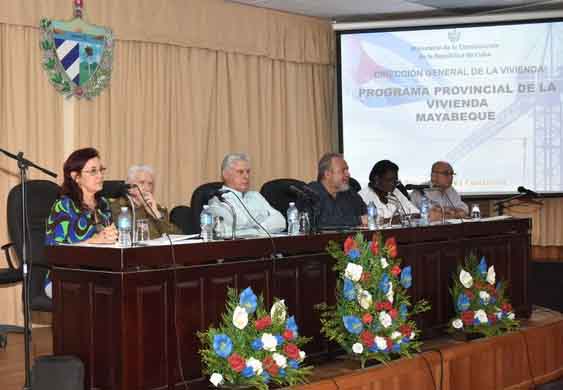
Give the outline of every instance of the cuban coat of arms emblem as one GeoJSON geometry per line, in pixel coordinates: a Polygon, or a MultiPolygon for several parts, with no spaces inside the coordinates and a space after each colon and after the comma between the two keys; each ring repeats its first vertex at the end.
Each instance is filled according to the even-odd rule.
{"type": "Polygon", "coordinates": [[[42,35],[40,44],[43,54],[43,67],[46,71],[50,81],[59,92],[68,98],[74,96],[79,99],[83,97],[89,99],[100,94],[103,89],[109,84],[111,77],[113,50],[113,36],[110,29],[86,23],[82,18],[83,0],[74,0],[74,18],[68,21],[51,20],[46,18],[42,19],[40,24],[42,35]]]}

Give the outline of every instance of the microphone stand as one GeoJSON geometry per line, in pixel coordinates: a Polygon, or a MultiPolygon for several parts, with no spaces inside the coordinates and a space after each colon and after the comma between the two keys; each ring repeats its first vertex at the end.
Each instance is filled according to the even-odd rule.
{"type": "Polygon", "coordinates": [[[23,285],[24,317],[24,338],[25,360],[25,377],[24,390],[31,390],[31,375],[30,352],[31,333],[30,320],[29,274],[28,271],[31,271],[31,267],[28,263],[27,246],[28,248],[27,235],[28,230],[27,221],[27,195],[26,191],[27,173],[27,168],[32,167],[54,178],[58,175],[47,169],[41,167],[23,157],[24,153],[20,152],[15,155],[1,148],[0,151],[9,157],[17,161],[20,174],[21,192],[21,200],[22,204],[21,209],[22,231],[22,263],[23,285]]]}
{"type": "Polygon", "coordinates": [[[518,194],[502,200],[500,200],[494,203],[494,205],[497,209],[499,217],[500,216],[504,214],[504,209],[506,208],[506,204],[514,200],[526,197],[529,194],[525,193],[520,193],[518,194]]]}
{"type": "MultiPolygon", "coordinates": [[[[410,215],[406,213],[406,211],[397,196],[391,192],[388,194],[388,198],[394,200],[394,203],[398,203],[399,207],[396,206],[396,210],[398,211],[400,206],[400,208],[404,216],[407,223],[406,224],[407,226],[411,226],[410,215]]],[[[391,221],[393,217],[392,215],[391,219],[391,221]]],[[[399,211],[399,215],[400,217],[400,213],[399,211]]],[[[393,215],[395,214],[394,212],[393,215]]]]}

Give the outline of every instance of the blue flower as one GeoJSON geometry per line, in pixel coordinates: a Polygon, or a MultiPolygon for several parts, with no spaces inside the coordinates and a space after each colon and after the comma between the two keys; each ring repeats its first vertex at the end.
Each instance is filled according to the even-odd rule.
{"type": "Polygon", "coordinates": [[[295,321],[295,317],[293,316],[291,316],[287,319],[286,324],[286,328],[292,331],[295,337],[299,336],[298,335],[298,327],[295,321]]]}
{"type": "Polygon", "coordinates": [[[257,305],[257,296],[255,295],[250,287],[247,287],[240,295],[239,303],[249,314],[253,313],[256,309],[257,305]]]}
{"type": "Polygon", "coordinates": [[[224,334],[218,334],[214,336],[213,343],[213,347],[216,354],[221,357],[226,358],[231,354],[233,346],[232,340],[228,336],[224,334]]]}
{"type": "Polygon", "coordinates": [[[246,366],[241,373],[243,377],[248,378],[254,376],[254,372],[252,367],[250,366],[246,366]]]}
{"type": "Polygon", "coordinates": [[[394,344],[392,347],[391,351],[394,353],[399,353],[401,348],[399,344],[394,344]]]}
{"type": "Polygon", "coordinates": [[[490,299],[490,304],[494,304],[492,305],[496,304],[496,300],[497,301],[495,297],[491,296],[490,299]]]}
{"type": "Polygon", "coordinates": [[[355,289],[354,284],[350,279],[346,278],[344,278],[343,294],[345,299],[349,301],[352,301],[356,299],[356,293],[355,289]]]}
{"type": "Polygon", "coordinates": [[[406,304],[401,304],[399,307],[399,311],[400,315],[403,320],[406,319],[406,318],[408,314],[408,309],[406,304]]]}
{"type": "Polygon", "coordinates": [[[268,383],[269,382],[271,378],[270,374],[265,371],[263,371],[261,375],[263,379],[264,383],[268,383]]]}
{"type": "Polygon", "coordinates": [[[407,289],[411,287],[412,283],[412,270],[411,266],[407,266],[402,269],[401,273],[400,282],[405,289],[407,289]]]}
{"type": "Polygon", "coordinates": [[[375,353],[379,351],[379,350],[376,344],[374,342],[371,347],[370,347],[367,349],[371,352],[374,352],[375,353]]]}
{"type": "Polygon", "coordinates": [[[480,261],[479,266],[479,270],[480,274],[484,277],[486,277],[488,268],[487,265],[485,257],[483,256],[480,261]]]}
{"type": "Polygon", "coordinates": [[[277,341],[277,345],[279,346],[284,345],[282,344],[286,341],[285,340],[280,334],[275,334],[274,336],[276,337],[277,341]]]}
{"type": "Polygon", "coordinates": [[[462,312],[468,310],[470,305],[470,301],[467,295],[463,293],[460,293],[457,300],[457,307],[458,311],[462,312]]]}
{"type": "Polygon", "coordinates": [[[256,351],[258,351],[262,349],[263,348],[263,344],[260,338],[256,338],[258,339],[253,340],[251,344],[251,347],[256,351]]]}
{"type": "Polygon", "coordinates": [[[389,285],[389,277],[387,273],[385,273],[380,280],[379,285],[379,289],[386,295],[389,290],[390,286],[389,285]]]}
{"type": "Polygon", "coordinates": [[[360,251],[357,249],[353,249],[348,252],[348,257],[353,261],[357,260],[360,256],[360,251]]]}
{"type": "Polygon", "coordinates": [[[358,317],[354,316],[343,316],[342,318],[344,325],[348,332],[352,333],[353,334],[360,334],[363,329],[363,325],[361,321],[358,317]]]}
{"type": "Polygon", "coordinates": [[[403,344],[407,344],[410,340],[410,338],[406,336],[404,338],[403,336],[402,342],[403,344]]]}
{"type": "Polygon", "coordinates": [[[299,367],[299,362],[295,360],[289,360],[288,362],[288,366],[289,366],[294,369],[298,369],[299,367]]]}
{"type": "Polygon", "coordinates": [[[279,377],[283,377],[282,378],[286,376],[286,372],[285,368],[280,368],[278,373],[279,377]]]}

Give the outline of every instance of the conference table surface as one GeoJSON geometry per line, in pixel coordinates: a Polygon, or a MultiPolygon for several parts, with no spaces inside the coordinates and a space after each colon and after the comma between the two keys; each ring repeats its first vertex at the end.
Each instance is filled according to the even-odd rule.
{"type": "MultiPolygon", "coordinates": [[[[325,251],[329,241],[343,242],[348,236],[361,232],[369,240],[375,232],[366,230],[325,232],[311,235],[265,237],[230,241],[190,242],[121,248],[114,246],[66,245],[47,248],[46,255],[53,268],[53,295],[54,299],[53,332],[55,353],[77,355],[86,363],[87,388],[106,389],[147,389],[174,388],[186,382],[193,388],[203,385],[196,333],[220,321],[228,287],[240,289],[250,286],[270,304],[275,296],[285,300],[290,312],[295,315],[302,334],[313,338],[306,350],[311,359],[324,360],[332,357],[340,351],[320,334],[319,312],[314,307],[320,303],[334,304],[337,275],[332,269],[335,260],[325,251]]],[[[528,274],[530,247],[530,219],[509,218],[419,227],[405,227],[379,230],[385,238],[395,237],[403,264],[412,266],[413,284],[409,291],[413,300],[426,299],[432,304],[432,310],[417,316],[415,320],[426,338],[443,333],[444,327],[454,314],[449,288],[458,264],[470,253],[487,258],[488,263],[494,265],[498,277],[511,282],[508,292],[518,316],[529,316],[531,309],[528,299],[528,274]]]]}

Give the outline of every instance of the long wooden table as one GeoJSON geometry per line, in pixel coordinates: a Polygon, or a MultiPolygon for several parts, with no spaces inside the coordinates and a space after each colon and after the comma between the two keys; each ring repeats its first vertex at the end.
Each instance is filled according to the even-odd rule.
{"type": "MultiPolygon", "coordinates": [[[[333,303],[336,275],[332,270],[333,260],[324,250],[330,240],[343,241],[350,233],[334,233],[309,236],[283,237],[216,242],[128,248],[73,246],[47,247],[46,255],[53,267],[54,310],[53,321],[55,354],[75,354],[86,363],[88,389],[175,389],[187,382],[190,389],[208,387],[202,379],[196,332],[218,322],[222,313],[228,287],[243,288],[251,286],[255,292],[263,294],[267,304],[271,303],[274,296],[285,299],[291,313],[296,316],[302,334],[314,338],[306,350],[311,357],[327,356],[335,350],[320,334],[319,316],[313,307],[320,302],[333,303]],[[282,256],[272,258],[274,252],[282,256]]],[[[438,333],[453,315],[453,308],[448,290],[457,264],[470,252],[486,256],[489,264],[494,264],[498,277],[510,280],[509,293],[518,316],[529,316],[531,308],[528,298],[528,274],[530,247],[530,219],[508,219],[506,220],[383,230],[384,237],[394,236],[398,243],[400,257],[413,268],[412,299],[424,298],[431,302],[433,309],[416,319],[427,337],[438,333]]],[[[368,238],[374,233],[363,231],[368,238]]]]}

